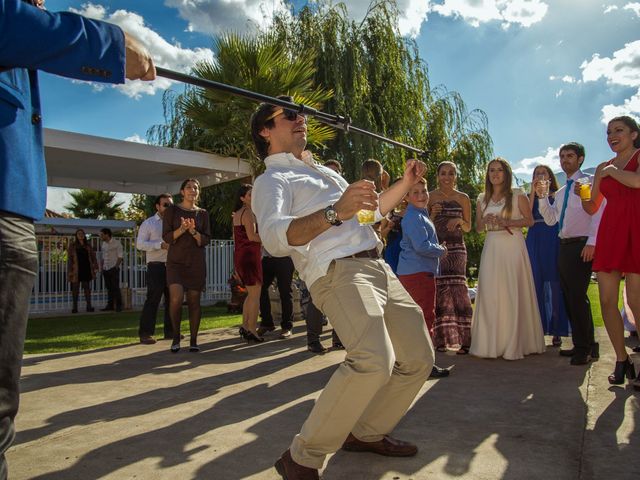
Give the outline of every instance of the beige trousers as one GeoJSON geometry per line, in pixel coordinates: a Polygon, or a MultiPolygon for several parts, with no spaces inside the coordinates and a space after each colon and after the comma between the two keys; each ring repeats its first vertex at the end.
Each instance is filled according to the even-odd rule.
{"type": "Polygon", "coordinates": [[[386,434],[390,433],[406,412],[431,371],[434,359],[434,350],[425,326],[422,311],[405,290],[384,260],[360,259],[339,259],[332,263],[326,275],[315,282],[310,289],[314,304],[327,315],[346,349],[346,358],[328,382],[299,433],[291,443],[291,454],[295,462],[311,468],[322,468],[326,455],[338,450],[350,432],[362,441],[378,441],[386,434]]]}

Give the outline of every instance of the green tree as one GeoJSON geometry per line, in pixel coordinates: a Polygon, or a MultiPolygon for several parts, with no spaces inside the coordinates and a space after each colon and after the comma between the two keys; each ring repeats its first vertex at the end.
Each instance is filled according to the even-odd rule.
{"type": "Polygon", "coordinates": [[[155,214],[156,211],[155,206],[155,198],[156,197],[144,194],[133,194],[130,202],[125,213],[126,220],[135,221],[138,226],[146,219],[155,214]]]}
{"type": "Polygon", "coordinates": [[[113,203],[115,199],[115,193],[100,191],[89,189],[81,189],[76,192],[71,192],[72,202],[64,207],[68,210],[77,218],[108,219],[124,219],[124,214],[122,208],[124,202],[113,203]]]}

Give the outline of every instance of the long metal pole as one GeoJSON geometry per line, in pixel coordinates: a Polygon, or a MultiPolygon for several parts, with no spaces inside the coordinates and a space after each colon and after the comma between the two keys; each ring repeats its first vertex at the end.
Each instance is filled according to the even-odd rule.
{"type": "Polygon", "coordinates": [[[318,111],[317,109],[301,104],[290,102],[237,87],[210,80],[204,79],[159,67],[156,68],[157,75],[173,80],[189,84],[206,89],[214,89],[260,102],[293,110],[305,115],[314,117],[320,122],[346,132],[352,132],[359,133],[413,152],[421,156],[425,155],[424,151],[415,147],[351,125],[350,118],[318,111]]]}

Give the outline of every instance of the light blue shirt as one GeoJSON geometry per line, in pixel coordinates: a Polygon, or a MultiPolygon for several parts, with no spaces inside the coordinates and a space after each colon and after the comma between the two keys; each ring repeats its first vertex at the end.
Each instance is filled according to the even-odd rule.
{"type": "Polygon", "coordinates": [[[435,227],[429,217],[426,209],[417,208],[409,204],[401,223],[402,231],[402,239],[400,243],[401,251],[398,266],[397,275],[407,275],[424,272],[432,273],[436,276],[439,272],[439,260],[446,250],[438,242],[435,227]]]}

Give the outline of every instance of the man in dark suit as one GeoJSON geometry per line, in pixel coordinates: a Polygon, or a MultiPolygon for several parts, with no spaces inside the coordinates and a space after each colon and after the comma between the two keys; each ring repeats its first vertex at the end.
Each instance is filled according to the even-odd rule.
{"type": "Polygon", "coordinates": [[[33,221],[43,217],[46,203],[46,172],[43,149],[42,118],[38,85],[37,70],[82,80],[124,84],[124,78],[150,80],[155,79],[155,67],[147,51],[118,27],[71,13],[52,13],[42,10],[43,0],[0,0],[0,173],[0,282],[0,401],[0,480],[8,478],[5,454],[14,439],[14,419],[18,409],[19,397],[18,386],[30,296],[37,269],[37,254],[33,221]]]}

